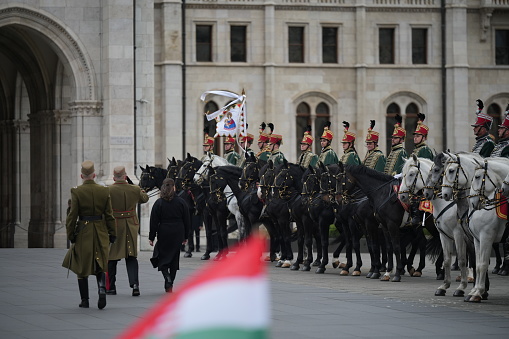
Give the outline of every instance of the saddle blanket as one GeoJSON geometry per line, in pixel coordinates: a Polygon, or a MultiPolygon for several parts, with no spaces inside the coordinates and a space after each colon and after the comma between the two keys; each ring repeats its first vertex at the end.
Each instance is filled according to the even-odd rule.
{"type": "MultiPolygon", "coordinates": [[[[398,197],[397,201],[398,200],[406,212],[411,212],[409,211],[410,207],[410,204],[409,204],[402,202],[398,197]]],[[[398,195],[400,185],[393,185],[393,190],[396,194],[397,197],[398,195]]]]}
{"type": "Polygon", "coordinates": [[[502,219],[508,220],[508,215],[509,207],[507,199],[507,197],[502,195],[501,193],[496,193],[496,199],[502,201],[501,203],[497,205],[496,210],[497,216],[502,219]]]}
{"type": "Polygon", "coordinates": [[[422,201],[421,201],[419,206],[419,210],[430,213],[433,213],[433,206],[431,202],[432,201],[426,200],[422,201]]]}

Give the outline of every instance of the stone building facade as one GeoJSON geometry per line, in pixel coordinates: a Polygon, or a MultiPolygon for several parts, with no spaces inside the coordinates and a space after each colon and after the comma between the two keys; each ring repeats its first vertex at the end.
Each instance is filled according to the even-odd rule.
{"type": "MultiPolygon", "coordinates": [[[[0,247],[65,247],[65,214],[70,187],[79,185],[79,164],[86,159],[95,161],[99,181],[109,185],[114,166],[125,165],[133,180],[140,176],[139,165],[167,166],[167,158],[182,159],[186,153],[200,156],[204,122],[203,113],[209,107],[221,107],[228,102],[220,98],[206,104],[199,97],[206,90],[223,89],[247,93],[249,131],[255,135],[261,121],[274,123],[276,133],[283,135],[282,150],[290,161],[297,160],[299,143],[305,125],[311,124],[315,135],[320,135],[323,122],[330,119],[335,136],[333,147],[341,154],[342,121],[348,121],[352,132],[357,133],[357,148],[362,158],[365,152],[363,142],[371,119],[376,120],[384,151],[393,126],[395,113],[400,113],[410,134],[407,147],[412,148],[411,133],[415,127],[417,112],[425,113],[430,132],[429,145],[436,150],[469,150],[475,140],[470,125],[474,121],[475,99],[483,99],[486,112],[501,120],[509,97],[509,0],[214,0],[159,1],[119,0],[7,0],[0,4],[0,207],[0,247]]],[[[142,235],[141,248],[145,248],[150,203],[141,206],[142,235]]]]}

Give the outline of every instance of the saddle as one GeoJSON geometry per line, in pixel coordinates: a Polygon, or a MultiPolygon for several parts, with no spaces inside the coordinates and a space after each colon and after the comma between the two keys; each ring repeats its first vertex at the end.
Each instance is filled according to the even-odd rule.
{"type": "Polygon", "coordinates": [[[501,193],[496,193],[496,194],[495,198],[502,202],[499,204],[497,204],[496,210],[497,216],[501,219],[508,220],[509,205],[508,204],[507,197],[502,195],[501,193]]]}

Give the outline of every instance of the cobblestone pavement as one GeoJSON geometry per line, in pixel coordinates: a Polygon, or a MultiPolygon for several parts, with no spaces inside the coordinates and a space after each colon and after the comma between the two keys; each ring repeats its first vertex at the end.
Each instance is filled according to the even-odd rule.
{"type": "MultiPolygon", "coordinates": [[[[491,275],[490,299],[479,304],[466,303],[451,296],[458,283],[453,283],[446,297],[434,297],[434,291],[441,284],[436,279],[433,266],[429,262],[420,278],[403,277],[401,282],[383,282],[362,277],[340,276],[339,270],[329,267],[324,274],[296,271],[274,267],[274,263],[267,263],[268,274],[271,282],[271,330],[272,338],[368,338],[372,337],[455,338],[507,338],[509,331],[509,277],[491,275]]],[[[78,309],[79,295],[75,275],[71,272],[67,278],[67,270],[60,266],[66,249],[0,249],[0,334],[1,339],[36,338],[113,338],[150,308],[164,295],[162,275],[149,264],[150,252],[141,252],[139,257],[141,297],[132,297],[128,284],[124,262],[119,262],[117,284],[118,295],[107,297],[108,304],[104,310],[96,309],[97,297],[92,278],[90,285],[90,309],[78,309]]],[[[177,275],[176,288],[184,282],[185,278],[208,262],[199,259],[200,253],[193,253],[193,258],[181,258],[181,269],[177,275]]],[[[196,316],[206,317],[208,312],[224,312],[228,317],[228,310],[222,310],[218,304],[215,308],[196,309],[196,316]]],[[[367,254],[363,254],[364,264],[370,263],[367,254]]]]}

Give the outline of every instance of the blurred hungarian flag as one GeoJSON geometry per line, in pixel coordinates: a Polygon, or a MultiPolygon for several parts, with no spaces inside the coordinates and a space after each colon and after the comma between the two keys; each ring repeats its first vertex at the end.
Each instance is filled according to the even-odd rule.
{"type": "Polygon", "coordinates": [[[165,338],[202,339],[212,338],[223,339],[248,339],[268,338],[270,317],[268,282],[266,278],[265,266],[260,258],[265,249],[265,239],[255,235],[236,248],[236,254],[230,254],[229,258],[216,262],[212,262],[181,284],[182,288],[166,295],[164,299],[132,326],[125,330],[117,339],[161,339],[165,338]],[[200,309],[207,310],[199,313],[200,309]]]}

